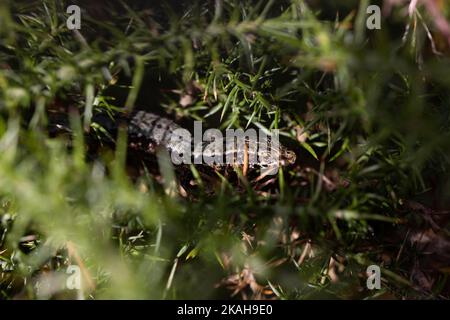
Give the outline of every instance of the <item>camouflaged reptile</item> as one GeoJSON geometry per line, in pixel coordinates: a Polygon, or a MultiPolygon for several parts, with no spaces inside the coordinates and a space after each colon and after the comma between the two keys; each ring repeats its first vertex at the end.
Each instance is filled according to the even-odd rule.
{"type": "MultiPolygon", "coordinates": [[[[180,154],[188,148],[192,149],[192,163],[199,163],[194,159],[201,159],[205,155],[211,155],[211,144],[204,141],[200,148],[196,148],[193,141],[188,137],[175,137],[174,134],[183,128],[170,119],[149,112],[143,111],[136,111],[127,116],[119,116],[117,120],[104,114],[98,114],[93,117],[93,121],[99,124],[109,132],[110,137],[115,136],[120,123],[124,124],[127,128],[129,148],[147,155],[154,155],[159,147],[165,148],[170,153],[174,152],[180,154]]],[[[234,163],[211,164],[214,168],[239,164],[243,164],[243,158],[252,159],[257,159],[256,162],[247,163],[248,167],[252,168],[256,167],[269,168],[292,165],[296,159],[296,154],[279,144],[274,148],[268,139],[266,147],[262,148],[259,141],[246,141],[244,149],[236,143],[234,146],[225,146],[225,141],[221,156],[225,157],[232,154],[231,159],[235,159],[234,163]]],[[[54,120],[51,125],[52,131],[61,130],[69,131],[69,126],[60,120],[54,120]]]]}
{"type": "Polygon", "coordinates": [[[182,128],[177,124],[171,120],[146,111],[138,111],[130,116],[128,124],[128,129],[129,141],[140,149],[152,153],[159,146],[166,148],[170,153],[183,154],[187,149],[192,150],[192,163],[205,163],[196,159],[201,159],[205,156],[217,156],[232,160],[222,163],[213,162],[211,165],[216,167],[225,166],[231,166],[235,164],[243,164],[245,158],[255,160],[253,161],[248,161],[249,168],[258,167],[268,168],[282,166],[286,166],[294,163],[296,159],[295,153],[282,146],[281,144],[271,145],[270,137],[264,141],[264,147],[262,142],[251,140],[247,137],[245,141],[245,145],[240,145],[237,141],[233,141],[231,145],[227,144],[224,139],[218,142],[222,147],[220,151],[212,147],[212,143],[203,141],[200,148],[196,148],[190,136],[183,136],[178,132],[183,132],[182,128]],[[223,154],[214,154],[214,152],[220,152],[223,154]]]}

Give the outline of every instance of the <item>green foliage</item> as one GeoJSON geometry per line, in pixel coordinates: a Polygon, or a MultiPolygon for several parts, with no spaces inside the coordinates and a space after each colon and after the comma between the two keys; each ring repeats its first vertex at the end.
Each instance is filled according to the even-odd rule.
{"type": "MultiPolygon", "coordinates": [[[[83,10],[81,31],[67,30],[66,1],[36,1],[3,1],[0,7],[0,291],[2,298],[50,298],[34,289],[44,273],[63,274],[70,263],[77,262],[66,246],[73,244],[96,288],[84,287],[85,298],[178,298],[271,297],[301,299],[317,298],[448,297],[447,269],[441,267],[435,284],[426,289],[415,283],[413,267],[420,257],[409,245],[408,234],[427,224],[422,217],[404,204],[411,199],[437,209],[448,208],[449,92],[450,81],[448,53],[434,55],[427,32],[432,26],[421,8],[413,18],[404,17],[398,8],[383,20],[383,30],[365,30],[365,9],[347,1],[288,1],[201,1],[180,5],[113,2],[79,2],[83,10]],[[277,182],[263,186],[250,182],[241,174],[236,182],[218,172],[217,185],[212,191],[194,165],[190,170],[199,189],[179,195],[173,169],[163,154],[159,155],[160,174],[149,170],[133,179],[127,175],[126,134],[119,134],[116,149],[91,157],[84,133],[104,130],[90,119],[98,110],[127,112],[138,106],[168,114],[180,120],[204,119],[206,125],[219,127],[280,129],[284,142],[295,150],[300,161],[293,167],[280,171],[277,182]],[[48,111],[62,106],[72,110],[70,117],[73,139],[48,137],[48,111]],[[365,289],[365,270],[369,264],[383,265],[383,291],[375,293],[365,289]],[[402,31],[409,24],[410,32],[402,31]]],[[[440,232],[448,236],[448,224],[442,224],[440,232]]]]}

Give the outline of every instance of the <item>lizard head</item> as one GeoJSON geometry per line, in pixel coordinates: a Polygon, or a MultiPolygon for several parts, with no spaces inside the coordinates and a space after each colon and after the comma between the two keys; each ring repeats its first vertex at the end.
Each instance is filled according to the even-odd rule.
{"type": "Polygon", "coordinates": [[[295,163],[296,159],[296,154],[292,151],[284,147],[280,146],[280,158],[279,160],[281,165],[283,166],[287,166],[292,165],[295,163]]]}

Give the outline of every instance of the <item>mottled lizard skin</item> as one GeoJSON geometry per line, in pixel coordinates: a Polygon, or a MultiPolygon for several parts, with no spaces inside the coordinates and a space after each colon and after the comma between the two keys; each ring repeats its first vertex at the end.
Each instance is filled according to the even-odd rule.
{"type": "MultiPolygon", "coordinates": [[[[171,120],[149,112],[139,111],[130,116],[128,127],[128,132],[130,141],[138,141],[137,148],[150,152],[154,152],[155,147],[160,146],[165,147],[169,152],[175,152],[181,155],[188,147],[192,152],[193,163],[195,163],[195,159],[202,158],[202,155],[214,156],[215,150],[210,142],[203,142],[201,148],[196,148],[190,136],[186,135],[175,134],[181,127],[171,120]]],[[[276,149],[271,147],[270,140],[264,141],[266,144],[265,148],[261,148],[262,143],[257,141],[247,142],[245,148],[236,142],[229,146],[222,139],[220,143],[223,145],[221,156],[225,159],[228,154],[233,153],[230,158],[241,164],[243,163],[243,154],[247,152],[248,158],[257,159],[250,163],[250,167],[260,166],[261,167],[284,166],[289,165],[294,163],[296,158],[295,153],[291,151],[279,144],[276,149]]],[[[227,162],[222,165],[233,165],[234,163],[227,162]]],[[[219,166],[216,162],[213,166],[219,166]]]]}

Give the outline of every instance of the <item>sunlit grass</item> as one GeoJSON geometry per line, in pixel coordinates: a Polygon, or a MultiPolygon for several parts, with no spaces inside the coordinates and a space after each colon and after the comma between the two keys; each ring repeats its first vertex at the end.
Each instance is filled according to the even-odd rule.
{"type": "MultiPolygon", "coordinates": [[[[415,253],[408,239],[417,230],[429,230],[428,220],[404,204],[415,200],[437,210],[448,206],[449,122],[449,75],[442,71],[450,65],[446,54],[439,56],[430,53],[422,24],[404,41],[397,28],[412,22],[395,10],[379,32],[365,30],[364,11],[355,6],[352,12],[343,4],[342,13],[324,12],[335,17],[325,20],[317,7],[310,7],[303,1],[223,1],[187,4],[175,9],[157,4],[149,10],[119,1],[97,13],[95,5],[83,7],[83,27],[77,34],[66,29],[65,1],[3,2],[0,6],[0,289],[2,298],[51,299],[35,287],[66,272],[68,265],[81,263],[84,289],[78,293],[62,288],[56,298],[176,299],[183,298],[277,298],[281,299],[402,297],[411,298],[448,296],[447,269],[433,265],[439,274],[431,289],[418,286],[414,266],[421,253],[415,253]],[[175,169],[162,152],[154,162],[128,159],[126,134],[120,133],[114,148],[102,148],[96,153],[88,147],[93,136],[105,132],[100,123],[92,123],[92,115],[100,111],[123,112],[138,108],[166,114],[177,121],[205,120],[205,127],[281,129],[282,142],[295,151],[299,162],[270,179],[255,184],[238,169],[233,173],[216,172],[206,180],[199,167],[175,169]],[[62,109],[67,113],[71,134],[50,139],[47,130],[49,113],[62,109]],[[383,290],[376,292],[365,289],[365,270],[370,263],[383,266],[383,290]],[[192,178],[187,185],[182,183],[184,173],[192,178]]],[[[448,224],[443,222],[438,233],[448,236],[448,224]]]]}

